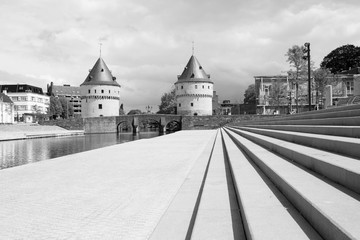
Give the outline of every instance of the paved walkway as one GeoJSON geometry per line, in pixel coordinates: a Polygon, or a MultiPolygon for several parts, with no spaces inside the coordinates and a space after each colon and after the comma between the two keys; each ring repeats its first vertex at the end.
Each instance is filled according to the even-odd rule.
{"type": "Polygon", "coordinates": [[[171,201],[183,183],[196,160],[201,155],[208,142],[216,134],[215,130],[183,131],[172,134],[151,139],[145,139],[81,153],[32,164],[6,169],[0,171],[0,239],[133,239],[147,239],[168,207],[171,201]]]}
{"type": "Polygon", "coordinates": [[[46,126],[35,124],[25,124],[19,123],[21,124],[5,125],[0,125],[0,141],[7,140],[13,140],[38,137],[52,136],[56,136],[71,135],[76,134],[83,133],[83,131],[76,130],[76,131],[71,130],[67,130],[63,128],[56,126],[46,126]]]}

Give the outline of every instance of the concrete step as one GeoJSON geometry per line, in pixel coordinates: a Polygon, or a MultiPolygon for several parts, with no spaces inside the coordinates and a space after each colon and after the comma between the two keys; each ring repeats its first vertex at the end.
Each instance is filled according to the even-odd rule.
{"type": "Polygon", "coordinates": [[[314,111],[309,111],[300,113],[297,115],[302,115],[313,114],[314,112],[318,113],[322,113],[335,112],[340,111],[353,110],[360,109],[360,104],[351,104],[353,105],[339,106],[335,106],[325,109],[318,110],[314,111]]]}
{"type": "Polygon", "coordinates": [[[321,112],[315,111],[307,112],[307,114],[301,114],[287,115],[286,117],[282,117],[283,120],[291,120],[310,119],[330,118],[349,117],[360,116],[360,109],[353,109],[347,110],[349,109],[343,110],[339,109],[338,111],[326,112],[321,112]]]}
{"type": "Polygon", "coordinates": [[[239,126],[240,125],[245,125],[243,126],[250,125],[270,125],[268,124],[275,125],[327,125],[348,126],[359,126],[360,124],[360,119],[359,115],[354,117],[348,117],[330,118],[308,119],[304,119],[288,120],[280,118],[277,120],[260,121],[246,121],[240,122],[239,126]]]}
{"type": "Polygon", "coordinates": [[[171,239],[178,240],[189,239],[195,220],[202,192],[203,187],[206,177],[208,167],[214,146],[216,137],[219,131],[217,131],[209,140],[206,146],[196,161],[181,187],[171,202],[167,210],[161,218],[149,239],[156,240],[166,240],[171,239]]]}
{"type": "Polygon", "coordinates": [[[307,168],[324,176],[332,181],[336,182],[353,191],[360,193],[360,161],[356,159],[343,156],[309,147],[262,135],[238,129],[231,128],[232,131],[248,139],[257,144],[283,156],[289,160],[294,161],[302,166],[307,168]]]}
{"type": "Polygon", "coordinates": [[[284,195],[298,210],[319,234],[325,239],[335,240],[344,239],[360,239],[360,229],[358,225],[360,221],[360,195],[352,192],[340,185],[330,182],[318,175],[310,172],[296,164],[292,163],[276,154],[239,135],[231,131],[227,131],[238,146],[243,150],[262,171],[277,187],[284,195]]]}
{"type": "Polygon", "coordinates": [[[340,154],[347,156],[356,158],[360,160],[360,139],[356,138],[333,136],[309,133],[304,133],[288,131],[277,130],[256,128],[244,127],[236,127],[236,128],[255,133],[294,143],[318,149],[340,154]]]}
{"type": "Polygon", "coordinates": [[[274,185],[261,171],[235,144],[226,132],[222,130],[223,134],[223,139],[233,178],[236,191],[240,206],[242,218],[246,234],[247,239],[270,239],[285,240],[292,239],[296,240],[305,239],[322,239],[318,234],[301,215],[295,208],[281,193],[274,185]]]}
{"type": "Polygon", "coordinates": [[[209,166],[200,202],[191,236],[191,239],[246,239],[242,225],[242,221],[240,216],[240,212],[235,192],[229,167],[224,155],[223,145],[221,135],[218,133],[214,147],[209,166]]]}
{"type": "Polygon", "coordinates": [[[338,126],[306,125],[247,125],[247,127],[258,128],[266,129],[279,130],[288,131],[299,132],[310,133],[326,135],[339,136],[354,138],[360,138],[360,126],[338,126]]]}

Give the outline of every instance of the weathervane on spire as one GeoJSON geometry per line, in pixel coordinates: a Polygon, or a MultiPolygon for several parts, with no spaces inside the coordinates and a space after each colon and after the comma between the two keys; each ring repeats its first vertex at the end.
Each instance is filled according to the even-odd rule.
{"type": "Polygon", "coordinates": [[[192,55],[194,55],[194,47],[195,49],[194,45],[194,41],[192,41],[192,55]]]}
{"type": "Polygon", "coordinates": [[[100,41],[99,45],[100,57],[101,59],[101,55],[102,51],[101,53],[102,43],[100,41]]]}

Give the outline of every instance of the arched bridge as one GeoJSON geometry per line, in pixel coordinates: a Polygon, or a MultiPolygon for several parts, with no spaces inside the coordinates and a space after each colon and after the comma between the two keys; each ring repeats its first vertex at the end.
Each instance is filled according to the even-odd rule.
{"type": "Polygon", "coordinates": [[[177,115],[159,114],[141,114],[137,115],[124,115],[118,116],[104,117],[84,118],[84,127],[85,133],[101,133],[120,132],[126,129],[131,131],[135,133],[139,132],[141,128],[152,127],[158,128],[161,133],[165,132],[169,128],[175,127],[179,130],[181,129],[182,121],[182,116],[177,115]]]}

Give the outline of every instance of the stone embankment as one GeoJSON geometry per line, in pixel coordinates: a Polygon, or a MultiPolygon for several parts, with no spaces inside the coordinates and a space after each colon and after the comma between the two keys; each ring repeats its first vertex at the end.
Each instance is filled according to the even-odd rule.
{"type": "Polygon", "coordinates": [[[15,124],[11,125],[0,125],[0,141],[13,140],[17,140],[34,138],[57,137],[64,136],[81,135],[85,134],[83,130],[67,130],[63,128],[56,126],[43,126],[36,124],[15,124]]]}
{"type": "Polygon", "coordinates": [[[0,232],[5,239],[166,239],[335,239],[360,239],[360,105],[306,113],[263,121],[249,121],[215,130],[181,131],[174,134],[112,146],[28,165],[2,170],[0,176],[0,232]]]}

